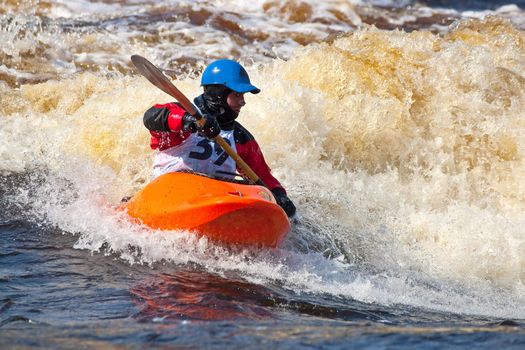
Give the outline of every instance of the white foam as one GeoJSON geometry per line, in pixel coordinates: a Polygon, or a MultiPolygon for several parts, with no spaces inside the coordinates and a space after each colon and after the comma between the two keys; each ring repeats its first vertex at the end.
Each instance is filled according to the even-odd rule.
{"type": "MultiPolygon", "coordinates": [[[[156,46],[128,43],[133,34],[127,28],[111,33],[86,32],[78,37],[58,34],[56,41],[49,39],[54,29],[41,34],[57,57],[55,64],[61,67],[63,58],[56,46],[71,51],[76,63],[93,63],[102,73],[83,73],[17,89],[1,83],[0,168],[3,172],[38,173],[42,167],[48,172],[37,188],[22,188],[11,200],[31,209],[36,217],[79,237],[76,248],[116,253],[128,263],[197,263],[212,271],[235,271],[249,281],[262,284],[273,282],[298,293],[328,294],[383,305],[403,304],[443,311],[524,319],[523,232],[524,189],[523,90],[524,55],[515,38],[522,34],[503,23],[504,22],[461,22],[448,37],[419,32],[361,30],[328,44],[317,44],[292,52],[297,43],[289,42],[271,49],[288,59],[258,59],[259,48],[240,49],[247,62],[257,62],[248,68],[252,81],[263,90],[260,95],[249,95],[240,119],[253,133],[265,152],[266,159],[298,205],[302,223],[281,249],[265,251],[226,249],[182,232],[157,232],[132,225],[113,208],[122,196],[131,194],[149,180],[150,152],[140,115],[152,104],[172,100],[141,78],[105,74],[104,61],[125,64],[130,52],[144,53],[158,64],[180,56],[199,58],[205,52],[212,56],[240,48],[233,38],[206,27],[189,27],[184,23],[162,23],[163,34],[179,33],[202,39],[191,43],[163,41],[156,46]],[[118,47],[114,56],[107,47],[118,47]]],[[[286,35],[291,30],[326,35],[326,25],[291,23],[275,14],[265,32],[286,35]]],[[[24,35],[18,27],[6,33],[14,42],[1,50],[18,58],[40,40],[37,33],[24,35]]],[[[199,92],[199,79],[178,79],[175,84],[191,97],[199,92]]],[[[256,12],[242,24],[261,28],[264,16],[253,3],[241,3],[256,12]]],[[[1,70],[12,75],[12,66],[1,70]]],[[[191,5],[208,6],[204,1],[191,5]]]]}
{"type": "Polygon", "coordinates": [[[36,210],[40,212],[52,223],[69,232],[80,234],[75,248],[104,253],[116,253],[131,264],[146,263],[154,266],[158,263],[168,263],[181,266],[191,263],[199,264],[211,272],[235,271],[249,282],[264,285],[271,283],[300,294],[329,294],[339,297],[387,306],[406,305],[444,312],[520,319],[525,317],[520,299],[511,294],[501,294],[483,283],[464,284],[432,278],[416,272],[402,270],[377,273],[357,264],[350,264],[341,259],[327,259],[320,253],[313,252],[303,253],[280,249],[272,250],[227,249],[213,245],[204,238],[198,238],[188,232],[154,231],[131,224],[124,214],[114,210],[104,202],[104,189],[111,187],[111,172],[101,173],[99,169],[84,165],[82,171],[90,175],[90,184],[83,182],[77,199],[64,206],[64,194],[54,197],[56,185],[52,179],[29,198],[36,210]]]}

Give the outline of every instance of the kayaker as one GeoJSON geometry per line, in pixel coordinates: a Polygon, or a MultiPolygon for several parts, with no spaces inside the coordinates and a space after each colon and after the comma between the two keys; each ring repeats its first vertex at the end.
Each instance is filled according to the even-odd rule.
{"type": "Polygon", "coordinates": [[[261,149],[251,133],[246,130],[236,119],[245,103],[244,94],[248,92],[256,94],[261,90],[251,84],[247,71],[238,63],[227,58],[212,62],[204,71],[201,78],[204,93],[194,99],[194,103],[200,110],[206,121],[203,127],[200,127],[195,118],[184,110],[178,103],[156,104],[144,113],[144,124],[151,134],[150,148],[158,150],[154,160],[153,171],[154,177],[170,172],[189,170],[224,178],[234,178],[240,170],[233,159],[211,140],[219,134],[239,155],[262,180],[271,191],[279,204],[290,218],[296,211],[295,206],[288,196],[285,189],[273,175],[263,156],[261,149]]]}

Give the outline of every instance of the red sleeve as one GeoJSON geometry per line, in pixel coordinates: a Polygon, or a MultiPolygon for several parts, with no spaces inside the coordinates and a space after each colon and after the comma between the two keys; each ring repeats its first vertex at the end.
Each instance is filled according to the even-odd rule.
{"type": "Polygon", "coordinates": [[[149,126],[151,136],[150,145],[152,149],[156,149],[163,150],[178,145],[191,134],[188,132],[182,132],[182,118],[185,112],[185,110],[176,103],[169,103],[165,104],[156,104],[145,113],[145,120],[149,126]]]}
{"type": "MultiPolygon", "coordinates": [[[[278,180],[271,174],[271,170],[265,161],[264,157],[261,150],[259,146],[255,140],[251,140],[243,144],[237,143],[236,146],[238,154],[259,177],[266,185],[271,191],[275,188],[281,188],[286,192],[285,190],[278,180]]],[[[242,171],[239,167],[237,170],[242,173],[242,171]]]]}
{"type": "Polygon", "coordinates": [[[185,111],[182,107],[177,104],[172,102],[173,103],[162,104],[158,104],[152,107],[159,109],[166,108],[168,112],[169,110],[169,114],[167,118],[167,124],[171,132],[177,132],[181,131],[182,127],[182,118],[185,113],[185,111]]]}

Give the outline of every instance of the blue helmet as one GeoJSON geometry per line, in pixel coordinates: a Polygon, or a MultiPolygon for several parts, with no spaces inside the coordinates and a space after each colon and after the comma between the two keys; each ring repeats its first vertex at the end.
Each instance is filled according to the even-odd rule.
{"type": "Polygon", "coordinates": [[[256,94],[260,92],[260,89],[251,84],[249,77],[245,69],[240,64],[235,61],[227,59],[222,59],[212,62],[204,71],[201,78],[201,86],[212,85],[223,85],[236,92],[241,93],[250,92],[256,94]]]}

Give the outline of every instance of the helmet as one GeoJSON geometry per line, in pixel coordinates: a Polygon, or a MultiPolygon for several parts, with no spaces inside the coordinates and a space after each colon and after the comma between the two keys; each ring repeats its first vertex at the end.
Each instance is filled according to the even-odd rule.
{"type": "Polygon", "coordinates": [[[212,85],[223,85],[236,92],[241,93],[250,92],[256,94],[260,92],[260,89],[251,84],[249,77],[245,69],[238,63],[232,60],[226,59],[223,59],[212,62],[204,71],[201,78],[201,86],[212,85]]]}

